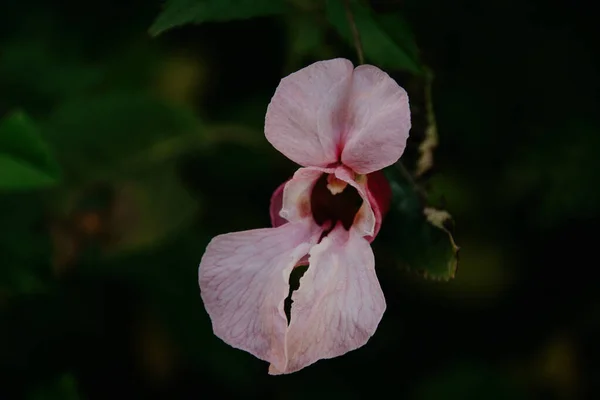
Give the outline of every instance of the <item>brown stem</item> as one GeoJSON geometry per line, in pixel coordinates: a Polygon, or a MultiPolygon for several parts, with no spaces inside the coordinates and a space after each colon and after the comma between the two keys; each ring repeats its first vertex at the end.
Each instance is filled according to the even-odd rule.
{"type": "Polygon", "coordinates": [[[354,43],[357,52],[358,60],[359,64],[364,64],[364,55],[359,32],[355,22],[354,16],[352,12],[350,4],[350,0],[344,0],[344,4],[346,11],[347,18],[352,32],[354,43]]]}

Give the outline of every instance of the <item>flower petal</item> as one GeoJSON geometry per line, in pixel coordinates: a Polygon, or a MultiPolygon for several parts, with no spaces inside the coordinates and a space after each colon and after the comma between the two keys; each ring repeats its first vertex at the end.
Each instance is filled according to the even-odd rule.
{"type": "Polygon", "coordinates": [[[277,188],[274,192],[271,198],[270,203],[270,216],[273,227],[277,227],[282,225],[288,222],[286,219],[282,218],[279,214],[282,208],[283,204],[283,196],[285,184],[289,181],[286,181],[277,188]]]}
{"type": "Polygon", "coordinates": [[[359,177],[360,183],[356,178],[354,172],[342,165],[335,170],[335,176],[339,179],[346,182],[350,185],[355,188],[363,200],[363,203],[356,215],[352,226],[360,235],[368,237],[368,241],[371,242],[378,232],[381,225],[381,214],[374,211],[378,211],[377,205],[371,203],[373,196],[369,196],[366,182],[367,180],[365,176],[359,177]]]}
{"type": "Polygon", "coordinates": [[[382,224],[383,218],[389,210],[392,194],[390,185],[382,171],[376,171],[365,176],[367,181],[366,190],[367,195],[374,214],[375,222],[373,235],[366,237],[370,244],[379,232],[382,224]]]}
{"type": "Polygon", "coordinates": [[[373,207],[375,214],[379,213],[381,219],[386,215],[390,208],[392,195],[391,187],[385,175],[382,171],[376,171],[367,175],[367,191],[373,207]]]}
{"type": "Polygon", "coordinates": [[[201,261],[199,269],[199,283],[204,304],[212,322],[214,333],[229,345],[247,351],[260,359],[268,361],[277,368],[284,368],[287,360],[284,343],[287,321],[283,308],[285,299],[289,292],[289,276],[293,268],[299,261],[319,239],[322,229],[309,219],[296,223],[289,223],[277,228],[262,229],[226,234],[215,237],[209,244],[201,261]]]}
{"type": "Polygon", "coordinates": [[[301,369],[319,360],[339,356],[364,345],[374,333],[387,306],[374,269],[374,255],[367,240],[353,229],[347,231],[339,224],[317,245],[310,250],[310,266],[300,281],[300,288],[292,294],[291,320],[286,338],[288,361],[284,369],[277,365],[272,365],[268,373],[274,374],[290,373],[301,369]]]}
{"type": "Polygon", "coordinates": [[[298,221],[311,217],[312,219],[311,202],[311,198],[312,190],[316,182],[323,173],[332,173],[336,170],[326,168],[311,167],[307,168],[301,168],[297,170],[292,178],[285,185],[283,192],[282,206],[279,216],[291,222],[298,221]]]}
{"type": "Polygon", "coordinates": [[[380,171],[364,176],[357,176],[349,168],[342,166],[335,169],[331,168],[299,168],[293,178],[278,187],[272,195],[270,207],[271,224],[276,228],[289,221],[297,221],[311,216],[310,197],[315,183],[322,173],[333,174],[339,179],[349,184],[355,188],[363,200],[363,204],[357,213],[354,222],[354,228],[365,236],[370,244],[380,231],[383,216],[389,207],[389,199],[391,195],[391,190],[385,176],[380,171]]]}
{"type": "Polygon", "coordinates": [[[343,137],[343,150],[341,156],[342,162],[359,174],[367,174],[384,168],[396,162],[403,153],[411,125],[408,95],[388,74],[371,65],[361,65],[354,70],[352,82],[352,88],[347,111],[348,119],[345,125],[345,133],[343,137]]]}
{"type": "Polygon", "coordinates": [[[268,141],[279,151],[293,161],[303,166],[316,166],[325,167],[340,160],[340,137],[345,121],[347,101],[354,67],[350,61],[338,58],[314,63],[282,79],[268,107],[265,120],[265,134],[268,141]]]}

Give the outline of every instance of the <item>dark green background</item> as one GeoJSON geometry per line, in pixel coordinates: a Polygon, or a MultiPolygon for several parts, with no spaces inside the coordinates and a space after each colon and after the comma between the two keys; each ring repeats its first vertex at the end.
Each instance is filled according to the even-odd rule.
{"type": "MultiPolygon", "coordinates": [[[[600,387],[600,294],[595,276],[600,216],[600,137],[598,114],[597,14],[577,2],[429,0],[371,1],[375,12],[400,12],[412,27],[422,60],[435,72],[433,96],[440,138],[434,169],[425,183],[433,199],[452,213],[456,222],[455,237],[461,248],[457,277],[449,282],[430,281],[398,267],[387,251],[376,252],[377,271],[389,306],[377,332],[365,347],[339,358],[318,363],[290,376],[268,377],[267,364],[214,338],[197,288],[197,266],[209,239],[216,234],[269,225],[268,204],[271,193],[296,167],[268,145],[262,133],[263,115],[280,78],[314,61],[341,56],[357,61],[354,50],[330,28],[312,31],[310,16],[300,13],[175,28],[153,38],[147,32],[161,10],[160,1],[3,1],[0,5],[0,119],[20,109],[33,120],[61,167],[61,183],[45,190],[0,190],[0,399],[215,398],[316,399],[320,398],[493,399],[592,399],[600,387]]],[[[409,74],[386,69],[411,92],[409,74]]],[[[408,153],[419,144],[411,137],[408,153]]]]}

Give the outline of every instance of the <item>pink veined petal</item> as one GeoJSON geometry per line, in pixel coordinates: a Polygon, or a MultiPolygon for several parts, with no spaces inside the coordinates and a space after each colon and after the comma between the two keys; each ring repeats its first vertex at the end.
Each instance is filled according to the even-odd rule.
{"type": "Polygon", "coordinates": [[[349,100],[343,141],[342,162],[359,174],[367,174],[384,168],[396,162],[402,154],[405,148],[411,125],[408,95],[388,74],[371,65],[360,65],[353,71],[352,88],[349,100]]]}
{"type": "MultiPolygon", "coordinates": [[[[278,227],[284,224],[288,223],[288,221],[279,215],[283,205],[283,195],[285,186],[289,180],[279,186],[275,191],[272,196],[270,204],[270,212],[271,222],[274,227],[278,227]]],[[[308,253],[302,259],[297,262],[296,267],[302,265],[308,265],[308,253]]]]}
{"type": "Polygon", "coordinates": [[[246,351],[278,368],[285,368],[287,361],[286,351],[284,342],[287,322],[283,306],[289,291],[289,276],[293,268],[319,239],[322,229],[309,219],[300,222],[286,224],[278,228],[260,229],[226,234],[215,237],[209,244],[199,266],[199,283],[204,304],[212,322],[214,333],[229,345],[246,351]]]}
{"type": "Polygon", "coordinates": [[[335,169],[335,176],[339,179],[346,182],[350,185],[355,188],[363,200],[363,203],[356,215],[352,227],[360,235],[368,237],[368,242],[371,242],[378,232],[379,228],[381,225],[381,213],[375,213],[374,211],[377,206],[370,203],[372,199],[368,194],[366,182],[367,176],[362,176],[359,183],[355,178],[355,174],[346,167],[342,166],[335,169]]]}
{"type": "Polygon", "coordinates": [[[311,205],[311,198],[312,190],[316,182],[323,173],[333,173],[335,169],[312,167],[307,168],[301,168],[297,170],[292,178],[285,185],[283,192],[282,203],[282,207],[279,213],[280,217],[290,222],[302,220],[306,218],[312,218],[311,205]]]}
{"type": "Polygon", "coordinates": [[[310,250],[310,266],[300,281],[300,288],[292,294],[291,320],[286,338],[288,361],[283,369],[278,365],[272,365],[269,374],[278,374],[295,372],[319,360],[336,357],[363,346],[374,333],[385,311],[386,303],[375,272],[373,253],[368,242],[354,230],[347,231],[339,224],[317,245],[310,250]]]}
{"type": "Polygon", "coordinates": [[[286,219],[282,218],[279,214],[282,208],[283,204],[283,196],[285,184],[289,181],[286,181],[277,188],[274,192],[271,198],[270,203],[270,214],[271,222],[273,227],[277,227],[282,225],[288,222],[286,219]]]}
{"type": "Polygon", "coordinates": [[[265,120],[265,134],[268,141],[279,151],[293,161],[303,166],[314,166],[325,167],[340,160],[340,136],[346,117],[346,109],[353,71],[353,65],[349,60],[339,58],[314,63],[282,79],[268,107],[265,120]]]}

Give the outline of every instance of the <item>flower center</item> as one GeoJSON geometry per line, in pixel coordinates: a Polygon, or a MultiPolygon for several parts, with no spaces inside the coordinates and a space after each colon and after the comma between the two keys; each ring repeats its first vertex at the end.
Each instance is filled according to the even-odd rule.
{"type": "Polygon", "coordinates": [[[347,185],[347,182],[344,181],[339,179],[333,174],[329,174],[327,177],[327,187],[331,193],[331,194],[336,195],[343,192],[347,185]]]}
{"type": "Polygon", "coordinates": [[[337,222],[341,222],[345,229],[349,230],[353,223],[356,215],[361,206],[363,201],[356,189],[345,182],[338,179],[333,174],[323,174],[316,182],[311,194],[311,208],[314,220],[317,224],[322,225],[329,221],[333,228],[337,222]]]}

